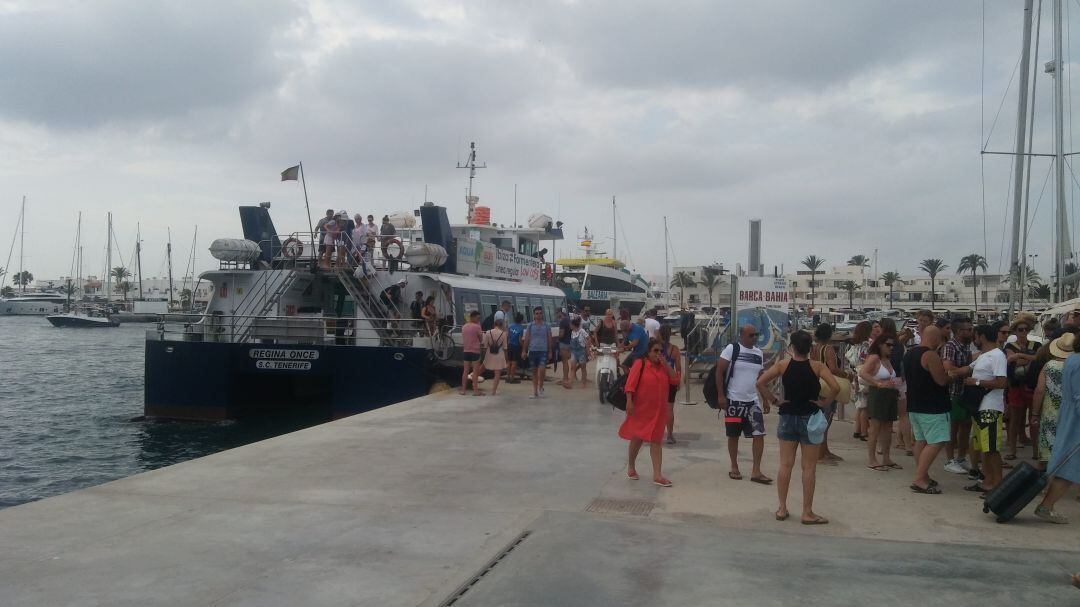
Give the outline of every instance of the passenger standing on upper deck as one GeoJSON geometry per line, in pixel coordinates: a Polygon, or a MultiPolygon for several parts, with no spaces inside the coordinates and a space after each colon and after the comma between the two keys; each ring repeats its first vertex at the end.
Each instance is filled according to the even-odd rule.
{"type": "Polygon", "coordinates": [[[415,299],[410,305],[410,310],[411,318],[418,320],[423,318],[422,312],[425,304],[422,290],[415,293],[415,299]]]}
{"type": "Polygon", "coordinates": [[[437,328],[438,317],[435,305],[435,296],[428,296],[422,309],[421,314],[428,331],[429,335],[434,335],[437,328]]]}
{"type": "Polygon", "coordinates": [[[324,217],[318,220],[315,226],[315,230],[317,234],[318,252],[320,259],[326,250],[326,246],[324,243],[326,235],[326,224],[332,220],[334,216],[334,209],[327,209],[324,217]]]}
{"type": "Polygon", "coordinates": [[[367,215],[366,234],[366,239],[365,243],[367,247],[367,254],[369,261],[374,268],[373,254],[378,242],[380,235],[380,228],[375,224],[373,215],[367,215]]]}
{"type": "Polygon", "coordinates": [[[473,383],[473,393],[475,397],[483,394],[479,387],[479,380],[483,367],[481,360],[481,347],[483,336],[483,332],[480,325],[480,312],[475,310],[469,313],[468,321],[462,328],[463,370],[459,395],[465,395],[471,369],[475,373],[473,383]]]}
{"type": "Polygon", "coordinates": [[[543,385],[547,362],[552,340],[551,329],[549,325],[544,322],[543,308],[538,306],[533,309],[533,321],[526,329],[523,335],[522,358],[528,358],[529,364],[532,370],[532,382],[534,394],[529,399],[538,399],[543,397],[543,385]]]}
{"type": "Polygon", "coordinates": [[[619,429],[619,436],[629,441],[627,476],[631,481],[640,479],[636,471],[636,458],[644,441],[649,443],[652,463],[654,484],[669,488],[673,483],[662,475],[662,442],[667,424],[667,396],[670,385],[678,385],[680,375],[662,359],[662,347],[657,340],[649,340],[646,344],[646,356],[637,360],[632,367],[625,383],[626,402],[626,417],[619,429]]]}

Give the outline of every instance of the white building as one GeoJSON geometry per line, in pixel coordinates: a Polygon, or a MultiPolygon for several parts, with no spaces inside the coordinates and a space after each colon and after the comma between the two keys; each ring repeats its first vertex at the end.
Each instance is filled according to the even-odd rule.
{"type": "MultiPolygon", "coordinates": [[[[890,301],[890,288],[880,277],[876,277],[866,268],[845,265],[832,267],[825,271],[818,271],[814,276],[814,308],[819,311],[826,311],[853,308],[905,308],[968,309],[977,307],[999,309],[1007,306],[1009,298],[1008,276],[999,274],[981,274],[975,279],[971,274],[941,273],[934,280],[935,301],[931,303],[931,279],[923,272],[904,274],[892,285],[892,300],[890,301]],[[846,288],[849,282],[856,286],[852,294],[846,288]]],[[[811,304],[811,272],[807,268],[785,275],[791,287],[795,304],[803,308],[811,304]]],[[[1025,296],[1025,308],[1045,306],[1046,300],[1031,300],[1031,306],[1025,296]]]]}
{"type": "MultiPolygon", "coordinates": [[[[34,287],[39,290],[53,291],[62,289],[70,279],[72,283],[86,298],[104,298],[105,281],[91,274],[80,281],[74,277],[62,276],[56,279],[43,279],[35,280],[34,287]]],[[[192,284],[198,280],[189,276],[184,278],[173,277],[173,300],[178,302],[184,289],[193,290],[195,303],[205,303],[209,301],[213,284],[204,281],[192,284]]],[[[168,299],[168,278],[146,277],[142,281],[142,295],[147,299],[168,299]]],[[[139,282],[129,277],[131,288],[127,294],[127,299],[139,298],[139,282]]],[[[123,297],[113,281],[113,299],[119,299],[123,297]]]]}
{"type": "Polygon", "coordinates": [[[689,308],[698,309],[711,306],[715,308],[730,307],[731,303],[730,290],[731,292],[730,271],[724,269],[722,264],[715,264],[708,266],[675,266],[672,271],[672,282],[682,272],[694,283],[683,288],[676,286],[672,287],[673,301],[683,303],[689,308]],[[716,283],[711,293],[704,285],[708,273],[713,273],[716,277],[716,283]]]}

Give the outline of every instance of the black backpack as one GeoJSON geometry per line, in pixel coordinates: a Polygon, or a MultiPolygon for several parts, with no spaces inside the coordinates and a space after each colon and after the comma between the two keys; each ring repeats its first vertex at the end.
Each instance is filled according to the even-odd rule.
{"type": "MultiPolygon", "coordinates": [[[[627,400],[627,396],[625,390],[625,384],[629,377],[630,371],[618,377],[608,393],[607,398],[608,402],[615,408],[624,411],[626,410],[627,400]]],[[[644,359],[639,359],[633,364],[636,366],[644,366],[644,359]]],[[[640,385],[641,375],[639,375],[637,384],[640,385]]],[[[640,373],[644,373],[644,368],[642,368],[640,373]]]]}
{"type": "MultiPolygon", "coordinates": [[[[703,395],[710,408],[715,409],[720,409],[719,402],[719,396],[716,384],[716,379],[717,365],[713,365],[710,369],[706,377],[703,387],[703,395]]],[[[724,384],[725,392],[733,374],[735,364],[738,359],[740,351],[740,345],[736,340],[732,345],[733,347],[732,356],[724,377],[724,384]]]]}

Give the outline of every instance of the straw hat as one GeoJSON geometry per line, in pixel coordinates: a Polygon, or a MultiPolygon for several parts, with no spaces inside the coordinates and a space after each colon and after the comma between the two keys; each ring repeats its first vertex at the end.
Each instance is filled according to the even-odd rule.
{"type": "Polygon", "coordinates": [[[1058,358],[1066,358],[1074,352],[1074,347],[1075,335],[1071,332],[1065,334],[1051,342],[1049,348],[1051,354],[1058,358]]]}
{"type": "Polygon", "coordinates": [[[1033,329],[1037,326],[1035,317],[1033,314],[1024,312],[1017,315],[1010,324],[1010,329],[1015,330],[1017,326],[1022,324],[1027,325],[1029,329],[1033,329]]]}

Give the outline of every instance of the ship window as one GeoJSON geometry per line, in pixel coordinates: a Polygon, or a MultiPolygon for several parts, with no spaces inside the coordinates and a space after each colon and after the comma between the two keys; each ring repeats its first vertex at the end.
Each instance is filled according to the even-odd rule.
{"type": "Polygon", "coordinates": [[[554,300],[547,298],[546,297],[543,301],[546,321],[550,323],[555,321],[555,309],[554,300]]]}
{"type": "Polygon", "coordinates": [[[483,320],[493,316],[495,312],[498,308],[499,302],[498,298],[494,295],[483,295],[479,298],[481,299],[481,316],[483,320]]]}
{"type": "Polygon", "coordinates": [[[478,294],[474,292],[462,292],[461,295],[462,323],[467,322],[469,314],[473,311],[478,311],[480,307],[478,294]]]}
{"type": "Polygon", "coordinates": [[[515,305],[516,307],[515,312],[522,313],[525,317],[527,321],[530,317],[528,299],[524,297],[515,297],[515,305]]]}
{"type": "Polygon", "coordinates": [[[633,284],[629,275],[625,279],[589,274],[586,278],[583,289],[588,290],[616,292],[627,292],[644,293],[645,289],[637,284],[633,284]]]}

